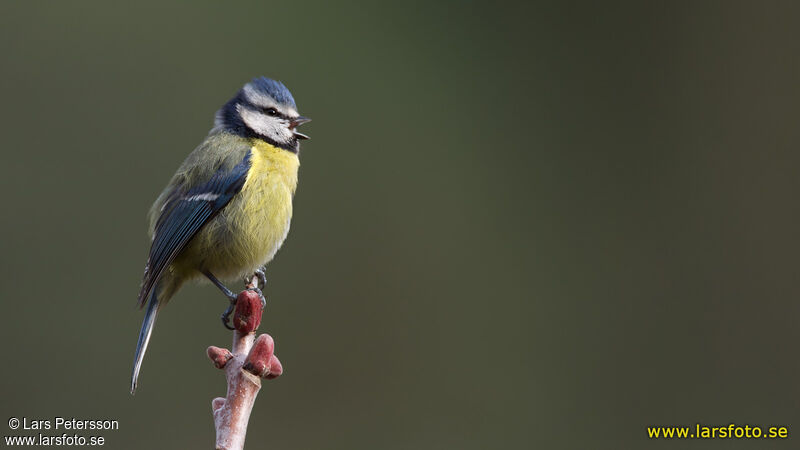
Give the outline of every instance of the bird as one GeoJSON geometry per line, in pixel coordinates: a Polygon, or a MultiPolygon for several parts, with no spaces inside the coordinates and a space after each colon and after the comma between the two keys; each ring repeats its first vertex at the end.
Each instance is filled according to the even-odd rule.
{"type": "MultiPolygon", "coordinates": [[[[311,120],[299,114],[293,96],[283,83],[266,77],[257,77],[248,82],[216,112],[213,126],[205,139],[183,162],[151,207],[149,216],[152,241],[138,298],[139,309],[147,306],[136,347],[131,380],[131,394],[135,393],[142,364],[159,310],[171,299],[185,283],[194,280],[210,280],[231,302],[222,317],[223,324],[231,330],[228,320],[236,297],[221,281],[258,275],[262,288],[265,282],[264,267],[274,256],[288,235],[293,209],[293,199],[298,180],[300,141],[309,137],[296,129],[311,120]]],[[[266,302],[259,289],[263,307],[266,302]]]]}

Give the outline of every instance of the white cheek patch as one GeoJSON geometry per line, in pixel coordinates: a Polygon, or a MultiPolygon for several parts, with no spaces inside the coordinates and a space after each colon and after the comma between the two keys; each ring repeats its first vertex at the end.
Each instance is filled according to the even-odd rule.
{"type": "Polygon", "coordinates": [[[289,143],[293,138],[293,133],[288,127],[287,123],[281,119],[268,116],[260,112],[249,109],[239,104],[237,110],[245,125],[257,134],[268,137],[273,140],[280,143],[289,143]]]}

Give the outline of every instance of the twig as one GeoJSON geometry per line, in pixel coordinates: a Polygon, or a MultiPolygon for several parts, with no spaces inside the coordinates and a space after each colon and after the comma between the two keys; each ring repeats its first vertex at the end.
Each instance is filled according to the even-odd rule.
{"type": "MultiPolygon", "coordinates": [[[[217,368],[225,370],[227,382],[227,396],[215,398],[212,402],[212,409],[216,431],[216,449],[231,450],[243,449],[249,417],[256,397],[261,387],[261,378],[272,379],[278,377],[282,372],[282,365],[274,354],[274,340],[267,334],[262,334],[256,340],[255,331],[261,323],[262,305],[259,295],[254,290],[245,290],[238,294],[233,322],[234,326],[232,352],[225,349],[212,346],[207,349],[208,356],[217,368]]],[[[247,288],[257,287],[257,280],[255,276],[247,288]]]]}

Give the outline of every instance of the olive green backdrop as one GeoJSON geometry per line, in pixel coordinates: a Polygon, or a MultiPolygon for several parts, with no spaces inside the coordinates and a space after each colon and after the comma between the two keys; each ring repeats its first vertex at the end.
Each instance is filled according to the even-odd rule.
{"type": "Polygon", "coordinates": [[[250,421],[248,449],[792,448],[792,441],[647,441],[646,425],[740,424],[800,426],[798,263],[800,106],[800,10],[776,3],[641,2],[621,4],[458,2],[22,2],[0,3],[0,113],[2,170],[2,370],[0,374],[0,427],[7,436],[7,417],[48,418],[55,416],[119,419],[120,431],[104,433],[108,448],[211,448],[214,436],[209,402],[224,391],[224,378],[204,356],[207,345],[229,346],[229,335],[217,320],[226,303],[210,285],[185,288],[160,315],[136,397],[128,395],[129,369],[142,314],[134,306],[147,251],[146,210],[181,161],[206,135],[216,109],[246,81],[261,74],[286,81],[308,124],[291,236],[268,269],[268,305],[261,331],[273,334],[286,373],[263,387],[250,421]]]}

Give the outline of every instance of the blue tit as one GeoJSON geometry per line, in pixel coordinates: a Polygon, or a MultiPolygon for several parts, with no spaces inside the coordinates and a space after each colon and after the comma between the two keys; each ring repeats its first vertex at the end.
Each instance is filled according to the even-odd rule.
{"type": "MultiPolygon", "coordinates": [[[[140,307],[147,306],[136,349],[131,384],[131,393],[135,392],[143,358],[149,342],[158,312],[186,281],[209,279],[232,300],[236,297],[220,280],[240,279],[258,273],[263,277],[262,267],[272,259],[287,237],[293,210],[292,202],[298,179],[300,139],[308,139],[296,129],[311,119],[299,115],[292,95],[281,82],[262,77],[248,83],[216,113],[214,125],[206,138],[184,161],[153,205],[150,212],[150,231],[152,242],[138,299],[140,307]]],[[[227,317],[223,314],[223,321],[227,326],[227,317]]]]}

